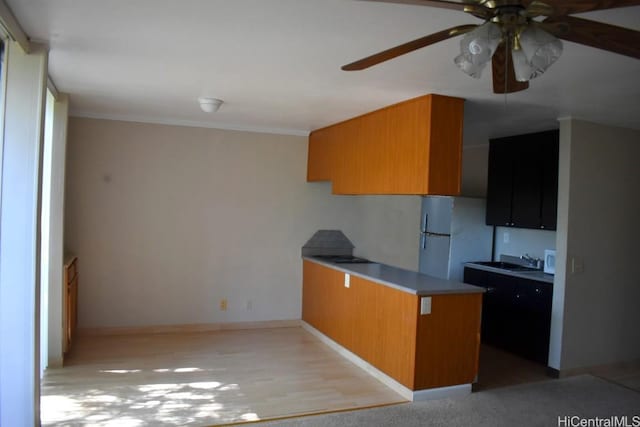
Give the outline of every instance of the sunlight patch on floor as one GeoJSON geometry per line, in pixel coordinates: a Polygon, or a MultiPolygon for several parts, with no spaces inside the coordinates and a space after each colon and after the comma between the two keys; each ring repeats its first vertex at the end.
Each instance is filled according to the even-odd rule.
{"type": "Polygon", "coordinates": [[[302,328],[278,328],[265,330],[246,330],[229,332],[157,335],[81,337],[67,365],[63,368],[48,368],[43,379],[41,398],[41,419],[43,427],[62,426],[177,426],[201,426],[255,421],[278,417],[347,409],[400,402],[404,399],[329,349],[302,328]]]}
{"type": "MultiPolygon", "coordinates": [[[[255,421],[260,419],[257,414],[248,407],[238,407],[237,403],[233,405],[233,409],[225,408],[223,401],[231,399],[235,401],[243,396],[237,384],[225,384],[219,381],[209,381],[195,382],[191,381],[183,383],[111,384],[104,384],[85,392],[65,395],[42,395],[41,400],[42,425],[76,424],[102,427],[111,426],[134,426],[146,425],[152,420],[159,425],[184,425],[193,423],[222,422],[234,420],[255,421]],[[126,416],[122,414],[122,408],[136,411],[141,417],[126,416]]],[[[197,368],[189,368],[188,372],[198,372],[197,368]]],[[[117,371],[138,372],[141,370],[119,370],[117,371]]]]}

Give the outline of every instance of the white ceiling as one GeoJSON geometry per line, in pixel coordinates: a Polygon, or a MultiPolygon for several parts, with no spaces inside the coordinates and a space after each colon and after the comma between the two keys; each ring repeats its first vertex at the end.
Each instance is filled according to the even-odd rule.
{"type": "MultiPolygon", "coordinates": [[[[479,81],[465,75],[452,63],[460,45],[458,37],[428,47],[364,71],[344,73],[339,67],[362,57],[451,26],[481,21],[461,12],[422,6],[346,0],[5,0],[31,39],[47,42],[50,47],[50,75],[59,90],[70,94],[73,115],[300,134],[405,99],[433,92],[467,99],[465,117],[465,144],[474,144],[494,137],[557,127],[556,118],[571,117],[625,127],[640,128],[640,60],[567,42],[562,57],[545,74],[532,82],[528,90],[506,96],[493,94],[489,68],[479,81]],[[196,98],[207,94],[226,101],[217,114],[206,114],[199,109],[196,98]]],[[[582,17],[640,30],[640,6],[583,14],[582,17]]]]}

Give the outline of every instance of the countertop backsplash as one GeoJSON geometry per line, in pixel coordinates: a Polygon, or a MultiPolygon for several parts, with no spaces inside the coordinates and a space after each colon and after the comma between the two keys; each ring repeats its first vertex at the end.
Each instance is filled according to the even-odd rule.
{"type": "Polygon", "coordinates": [[[352,255],[354,246],[350,240],[346,237],[342,231],[338,230],[318,230],[302,247],[301,252],[302,256],[327,255],[352,255]]]}
{"type": "Polygon", "coordinates": [[[545,249],[555,249],[556,245],[556,231],[527,229],[504,227],[496,227],[494,251],[494,259],[499,260],[501,255],[521,256],[527,254],[532,257],[543,259],[545,249]]]}

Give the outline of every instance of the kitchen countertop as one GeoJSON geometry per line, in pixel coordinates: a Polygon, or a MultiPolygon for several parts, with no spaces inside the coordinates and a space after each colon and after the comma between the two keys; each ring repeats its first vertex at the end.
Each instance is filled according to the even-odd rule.
{"type": "Polygon", "coordinates": [[[441,279],[423,274],[413,271],[395,267],[389,265],[377,263],[339,264],[309,256],[303,256],[302,258],[331,268],[406,292],[420,296],[443,294],[483,293],[486,289],[460,282],[441,279]]]}
{"type": "Polygon", "coordinates": [[[463,264],[466,267],[497,273],[521,278],[543,282],[549,283],[553,284],[554,280],[554,275],[545,273],[539,270],[531,271],[512,271],[505,269],[487,266],[471,262],[463,264]]]}

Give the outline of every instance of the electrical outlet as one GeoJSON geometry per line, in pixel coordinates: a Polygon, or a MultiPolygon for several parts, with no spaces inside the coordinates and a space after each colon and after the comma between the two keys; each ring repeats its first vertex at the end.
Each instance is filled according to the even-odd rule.
{"type": "Polygon", "coordinates": [[[507,231],[503,232],[503,243],[509,243],[510,241],[510,236],[509,232],[505,232],[507,231]]]}
{"type": "Polygon", "coordinates": [[[221,311],[227,311],[228,306],[228,302],[226,298],[224,298],[220,300],[220,304],[219,306],[221,311]]]}
{"type": "Polygon", "coordinates": [[[351,287],[350,286],[350,274],[345,273],[344,280],[344,286],[347,288],[351,287]]]}
{"type": "Polygon", "coordinates": [[[421,297],[420,303],[421,302],[420,310],[420,314],[423,315],[427,314],[431,314],[431,297],[421,297]]]}
{"type": "Polygon", "coordinates": [[[584,264],[582,258],[572,257],[571,268],[572,273],[580,273],[584,272],[584,264]]]}
{"type": "Polygon", "coordinates": [[[245,306],[247,311],[248,311],[252,310],[253,306],[252,302],[251,300],[247,300],[245,306]]]}

